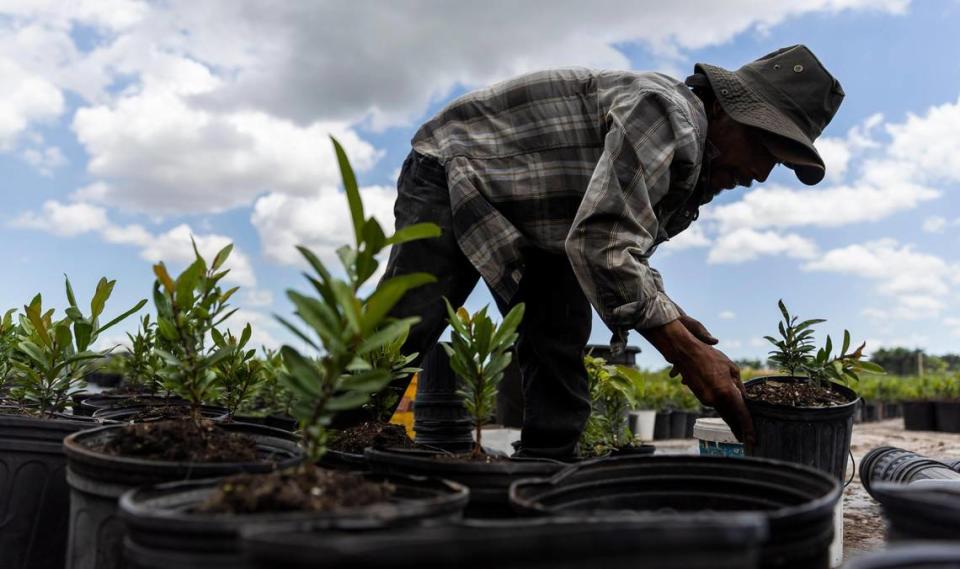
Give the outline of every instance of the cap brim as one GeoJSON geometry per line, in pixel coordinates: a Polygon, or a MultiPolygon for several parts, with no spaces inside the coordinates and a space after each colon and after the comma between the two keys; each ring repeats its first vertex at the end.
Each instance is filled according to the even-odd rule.
{"type": "Polygon", "coordinates": [[[735,73],[716,66],[699,63],[695,67],[696,71],[704,73],[709,81],[716,97],[727,114],[736,121],[760,130],[772,140],[772,144],[765,144],[778,159],[793,170],[800,181],[808,186],[819,183],[825,175],[825,166],[811,139],[785,114],[773,104],[765,99],[759,91],[752,89],[735,73]]]}

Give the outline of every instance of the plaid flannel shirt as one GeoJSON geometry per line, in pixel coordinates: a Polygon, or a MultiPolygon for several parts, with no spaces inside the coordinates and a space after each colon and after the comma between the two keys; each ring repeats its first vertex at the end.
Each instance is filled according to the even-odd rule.
{"type": "Polygon", "coordinates": [[[707,121],[702,102],[683,84],[662,74],[580,69],[558,69],[524,75],[457,98],[419,129],[411,142],[415,151],[436,158],[446,167],[455,234],[461,248],[492,289],[504,300],[512,299],[524,272],[524,251],[535,248],[567,255],[588,300],[613,332],[656,327],[678,318],[682,311],[666,295],[660,275],[647,262],[658,244],[685,229],[696,217],[701,200],[697,185],[706,142],[707,121]]]}

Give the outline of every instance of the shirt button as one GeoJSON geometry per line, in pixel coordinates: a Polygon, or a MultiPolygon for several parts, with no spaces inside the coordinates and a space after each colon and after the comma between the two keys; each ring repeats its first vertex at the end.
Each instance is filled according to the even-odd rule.
{"type": "Polygon", "coordinates": [[[511,273],[513,280],[519,283],[519,280],[520,282],[522,275],[522,273],[518,268],[511,273]]]}

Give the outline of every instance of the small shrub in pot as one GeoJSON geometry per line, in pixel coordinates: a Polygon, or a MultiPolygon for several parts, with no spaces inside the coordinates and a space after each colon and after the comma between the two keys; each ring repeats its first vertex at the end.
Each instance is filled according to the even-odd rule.
{"type": "Polygon", "coordinates": [[[847,330],[838,354],[834,354],[832,340],[828,335],[824,347],[817,349],[813,344],[813,326],[825,320],[815,319],[798,322],[798,318],[790,314],[782,301],[778,303],[783,319],[778,326],[780,338],[766,337],[775,347],[769,359],[788,375],[757,378],[747,382],[748,405],[754,422],[757,439],[756,445],[745,449],[748,455],[798,462],[825,471],[842,480],[845,475],[855,409],[859,396],[847,385],[858,380],[860,374],[865,372],[880,373],[884,370],[877,365],[862,359],[865,343],[851,352],[851,337],[847,330]]]}
{"type": "Polygon", "coordinates": [[[84,315],[78,305],[69,278],[65,285],[69,305],[63,318],[57,318],[54,309],[44,309],[41,295],[36,295],[14,322],[12,310],[6,313],[0,325],[1,378],[9,390],[6,407],[0,410],[0,470],[11,475],[0,477],[0,496],[9,497],[0,502],[0,518],[3,526],[0,553],[4,567],[62,567],[67,540],[68,497],[62,441],[65,436],[94,425],[91,421],[63,414],[73,395],[84,388],[84,380],[92,365],[107,353],[91,349],[102,334],[142,307],[145,300],[119,316],[101,325],[100,319],[116,282],[101,278],[90,303],[90,315],[84,315]]]}

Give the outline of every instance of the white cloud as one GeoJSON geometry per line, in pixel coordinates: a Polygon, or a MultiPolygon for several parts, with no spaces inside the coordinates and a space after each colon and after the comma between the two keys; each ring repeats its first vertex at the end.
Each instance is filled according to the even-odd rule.
{"type": "Polygon", "coordinates": [[[44,203],[40,213],[29,212],[23,213],[12,221],[12,226],[24,228],[36,229],[64,237],[68,237],[102,229],[108,225],[106,211],[102,208],[83,203],[65,204],[51,200],[44,203]]]}
{"type": "Polygon", "coordinates": [[[183,0],[170,3],[179,24],[198,33],[171,38],[180,50],[214,65],[235,65],[239,52],[246,58],[237,68],[236,81],[225,85],[209,98],[209,104],[259,108],[306,124],[320,116],[335,120],[352,120],[365,115],[377,127],[406,122],[423,111],[428,102],[449,92],[455,85],[483,85],[524,71],[560,65],[628,67],[628,59],[613,45],[636,42],[650,47],[668,68],[686,50],[724,43],[738,34],[753,29],[772,27],[791,17],[814,12],[866,9],[903,13],[907,1],[873,2],[865,0],[817,0],[801,3],[758,3],[747,0],[724,2],[687,1],[665,4],[649,3],[640,11],[633,2],[613,1],[589,4],[571,1],[478,4],[456,3],[438,11],[432,4],[408,5],[313,3],[269,5],[251,2],[196,3],[183,0]],[[358,38],[378,38],[378,50],[343,48],[355,44],[358,38]],[[470,22],[471,42],[462,41],[461,22],[470,22]],[[236,35],[227,32],[232,29],[244,30],[236,35]]]}
{"type": "MultiPolygon", "coordinates": [[[[185,265],[194,259],[191,238],[195,241],[198,249],[205,258],[210,259],[222,248],[233,241],[229,237],[216,234],[197,234],[186,224],[181,224],[159,234],[154,234],[138,225],[119,226],[110,222],[103,208],[84,203],[63,204],[56,201],[46,201],[40,212],[25,212],[11,222],[11,226],[39,230],[65,237],[94,232],[110,243],[138,246],[142,258],[153,263],[161,261],[176,265],[185,265]]],[[[225,280],[244,286],[255,286],[256,278],[249,257],[243,252],[235,248],[225,266],[231,270],[225,280]]]]}
{"type": "Polygon", "coordinates": [[[48,177],[52,175],[54,170],[66,165],[68,162],[58,147],[50,146],[41,149],[33,148],[29,148],[22,151],[21,156],[26,162],[36,169],[43,175],[48,177]]]}
{"type": "Polygon", "coordinates": [[[942,233],[947,225],[947,221],[944,217],[938,216],[932,216],[924,220],[922,228],[924,232],[933,233],[942,233]]]}
{"type": "MultiPolygon", "coordinates": [[[[295,245],[304,245],[311,249],[326,263],[340,267],[334,250],[352,239],[352,225],[345,195],[335,188],[323,188],[314,197],[292,197],[281,194],[271,194],[257,200],[250,220],[260,235],[263,253],[269,259],[286,264],[296,264],[302,261],[295,245]]],[[[361,187],[366,216],[375,216],[387,234],[393,232],[393,207],[396,196],[396,189],[382,186],[361,187]]]]}
{"type": "Polygon", "coordinates": [[[720,312],[718,316],[720,319],[727,320],[731,320],[735,319],[736,315],[735,312],[729,310],[725,310],[721,312],[720,312]]]}
{"type": "Polygon", "coordinates": [[[280,326],[271,315],[259,311],[240,308],[224,323],[226,329],[231,331],[235,335],[239,335],[247,323],[251,324],[252,331],[250,347],[262,346],[271,349],[278,349],[283,342],[277,338],[277,334],[288,335],[280,326]]]}
{"type": "Polygon", "coordinates": [[[814,257],[817,252],[816,244],[811,240],[795,234],[788,234],[784,235],[773,231],[760,232],[749,228],[743,228],[722,235],[716,239],[707,259],[710,264],[740,263],[752,260],[762,255],[784,255],[795,258],[806,259],[814,257]]]}
{"type": "Polygon", "coordinates": [[[882,114],[874,114],[861,123],[851,128],[844,138],[822,137],[815,141],[815,145],[825,163],[827,180],[838,182],[845,178],[851,159],[866,150],[878,147],[879,143],[873,138],[873,130],[882,123],[882,114]]]}
{"type": "Polygon", "coordinates": [[[274,192],[296,195],[311,195],[319,186],[338,184],[340,175],[328,135],[334,134],[344,146],[355,168],[362,170],[370,167],[380,155],[343,124],[316,123],[304,128],[253,111],[223,115],[191,109],[178,93],[150,91],[121,99],[114,105],[104,105],[77,110],[73,128],[91,158],[87,169],[102,181],[78,192],[74,197],[154,214],[185,212],[215,212],[252,203],[258,195],[274,192]]]}
{"type": "Polygon", "coordinates": [[[919,319],[937,316],[945,307],[945,300],[954,285],[960,282],[960,265],[951,264],[936,256],[915,251],[911,245],[902,245],[892,239],[884,239],[830,250],[817,259],[807,263],[802,269],[810,271],[824,271],[855,275],[877,281],[877,292],[895,298],[896,305],[884,308],[868,308],[863,312],[865,316],[880,320],[889,318],[904,319],[919,319]]]}
{"type": "Polygon", "coordinates": [[[60,116],[64,109],[64,99],[57,87],[42,77],[29,73],[14,61],[6,58],[0,58],[0,83],[5,86],[0,92],[0,150],[9,151],[14,147],[18,139],[29,127],[34,122],[47,121],[60,116]]]}
{"type": "Polygon", "coordinates": [[[706,235],[703,226],[699,225],[691,225],[689,228],[664,243],[660,246],[659,251],[666,252],[670,252],[679,251],[687,249],[705,247],[710,246],[711,241],[706,235]]]}

